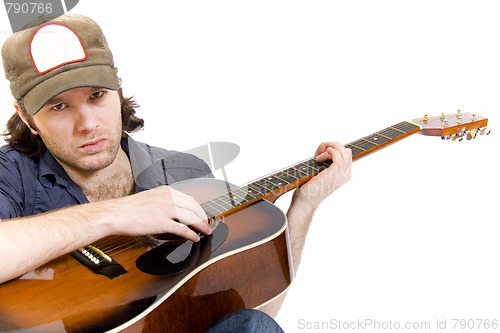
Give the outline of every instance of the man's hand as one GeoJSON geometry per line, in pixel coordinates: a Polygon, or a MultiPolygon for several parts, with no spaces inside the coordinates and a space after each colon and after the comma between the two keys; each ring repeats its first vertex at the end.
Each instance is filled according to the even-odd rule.
{"type": "Polygon", "coordinates": [[[196,242],[201,238],[192,230],[187,226],[191,226],[205,234],[211,234],[212,231],[208,224],[208,219],[205,213],[197,201],[192,197],[179,191],[167,186],[160,186],[160,187],[138,193],[133,195],[107,202],[107,204],[114,204],[118,215],[123,215],[122,221],[115,221],[113,226],[115,234],[138,235],[146,235],[164,233],[171,233],[196,242]]]}
{"type": "Polygon", "coordinates": [[[317,162],[323,162],[328,160],[332,160],[331,166],[314,177],[302,186],[296,192],[296,199],[304,200],[308,202],[314,211],[322,201],[331,194],[347,182],[351,177],[352,154],[351,149],[346,148],[341,144],[337,142],[327,142],[319,145],[315,153],[317,162]]]}

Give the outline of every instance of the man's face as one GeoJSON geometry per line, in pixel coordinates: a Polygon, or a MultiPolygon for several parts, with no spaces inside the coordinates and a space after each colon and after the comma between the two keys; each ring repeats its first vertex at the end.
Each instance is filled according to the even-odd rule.
{"type": "Polygon", "coordinates": [[[52,99],[36,114],[32,118],[32,122],[35,126],[34,133],[39,135],[48,149],[58,161],[66,170],[81,173],[95,172],[111,165],[115,159],[119,149],[122,131],[121,108],[121,103],[118,92],[101,88],[84,87],[69,90],[58,95],[52,99]]]}

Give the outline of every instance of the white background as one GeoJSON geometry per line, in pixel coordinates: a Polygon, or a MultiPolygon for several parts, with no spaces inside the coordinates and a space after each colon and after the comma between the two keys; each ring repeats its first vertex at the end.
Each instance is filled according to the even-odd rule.
{"type": "MultiPolygon", "coordinates": [[[[88,15],[101,25],[113,50],[126,95],[133,95],[141,107],[138,114],[146,119],[146,129],[134,136],[141,141],[181,151],[213,141],[231,141],[242,147],[239,157],[225,168],[231,182],[241,184],[311,156],[320,142],[334,140],[347,143],[403,120],[457,111],[477,113],[489,117],[492,134],[474,141],[458,143],[416,135],[354,163],[352,180],[324,203],[317,212],[308,236],[300,269],[277,320],[287,332],[304,331],[303,327],[330,320],[353,321],[371,319],[381,322],[431,322],[447,320],[448,332],[453,326],[453,319],[500,319],[500,254],[498,206],[498,129],[500,74],[500,3],[494,1],[158,1],[81,0],[72,12],[88,15]]],[[[13,111],[7,80],[0,80],[0,123],[4,124],[13,111]]],[[[10,28],[4,9],[0,10],[0,42],[8,38],[10,28]]],[[[286,211],[289,195],[277,202],[286,211]]]]}

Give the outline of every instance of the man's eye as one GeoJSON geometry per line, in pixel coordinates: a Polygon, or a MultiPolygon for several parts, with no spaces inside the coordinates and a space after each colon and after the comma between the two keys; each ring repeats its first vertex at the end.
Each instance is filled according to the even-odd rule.
{"type": "Polygon", "coordinates": [[[52,107],[53,110],[57,110],[57,111],[61,110],[65,108],[65,104],[61,103],[59,104],[58,104],[52,107]]]}
{"type": "Polygon", "coordinates": [[[102,97],[102,95],[105,93],[102,91],[99,91],[95,92],[91,95],[94,99],[102,97]]]}

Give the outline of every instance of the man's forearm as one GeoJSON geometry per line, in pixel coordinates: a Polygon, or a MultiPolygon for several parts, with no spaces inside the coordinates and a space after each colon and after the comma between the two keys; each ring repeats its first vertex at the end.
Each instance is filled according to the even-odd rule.
{"type": "Polygon", "coordinates": [[[315,211],[315,207],[312,207],[308,201],[299,199],[297,191],[294,194],[290,207],[287,213],[288,225],[291,247],[292,259],[294,271],[296,272],[300,263],[308,231],[311,224],[313,215],[315,211]]]}
{"type": "Polygon", "coordinates": [[[0,253],[2,253],[0,276],[0,283],[10,280],[32,270],[57,257],[86,245],[102,237],[106,232],[101,226],[105,224],[100,221],[104,217],[103,213],[104,205],[99,205],[81,205],[24,218],[13,219],[0,222],[0,253]]]}

